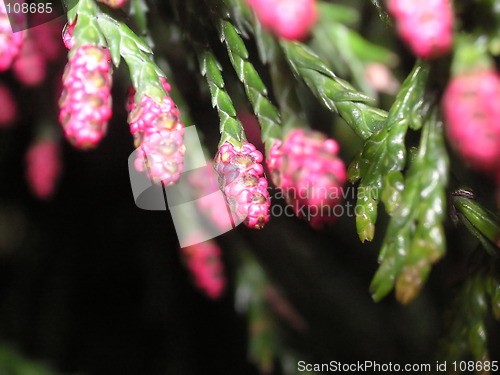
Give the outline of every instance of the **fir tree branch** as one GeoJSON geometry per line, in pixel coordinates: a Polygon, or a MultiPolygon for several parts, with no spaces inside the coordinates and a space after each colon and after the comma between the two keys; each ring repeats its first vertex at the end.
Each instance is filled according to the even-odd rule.
{"type": "Polygon", "coordinates": [[[357,91],[347,82],[337,77],[310,49],[300,42],[294,42],[281,40],[280,44],[284,52],[290,66],[295,75],[303,79],[312,92],[326,108],[339,114],[346,122],[358,135],[364,139],[368,138],[374,133],[382,128],[387,115],[386,112],[369,105],[373,100],[367,96],[357,91]]]}
{"type": "Polygon", "coordinates": [[[406,147],[404,141],[408,127],[418,128],[421,124],[420,115],[422,108],[424,90],[428,74],[427,66],[418,63],[405,81],[389,113],[384,129],[374,134],[365,142],[362,152],[351,164],[349,168],[349,177],[352,183],[361,179],[358,190],[356,223],[358,234],[362,242],[366,240],[371,241],[375,233],[375,225],[377,218],[378,204],[381,198],[384,203],[387,211],[390,215],[398,206],[401,199],[401,192],[404,187],[402,172],[406,162],[406,147]]]}
{"type": "Polygon", "coordinates": [[[125,24],[121,21],[117,20],[102,11],[98,16],[99,26],[105,36],[109,46],[113,61],[117,66],[120,60],[120,56],[123,57],[129,68],[132,83],[136,91],[135,98],[137,102],[142,96],[147,95],[160,103],[167,94],[158,77],[165,77],[165,73],[160,69],[152,59],[152,52],[148,45],[139,37],[125,24]]]}
{"type": "Polygon", "coordinates": [[[99,9],[94,0],[67,0],[67,7],[68,11],[67,14],[68,22],[73,24],[78,15],[78,22],[73,31],[72,37],[75,41],[74,49],[73,47],[68,53],[69,59],[75,52],[78,46],[89,43],[103,47],[107,46],[106,40],[98,25],[97,16],[99,9]]]}
{"type": "Polygon", "coordinates": [[[199,53],[199,62],[201,74],[206,77],[209,88],[212,98],[212,106],[217,109],[220,120],[220,127],[221,139],[219,145],[229,142],[238,147],[241,146],[241,143],[246,141],[246,138],[243,127],[236,115],[236,110],[233,105],[231,99],[225,89],[225,84],[221,73],[222,68],[211,51],[207,49],[199,53]]]}
{"type": "Polygon", "coordinates": [[[272,83],[273,93],[279,104],[279,109],[281,117],[283,133],[285,135],[293,129],[307,127],[307,119],[305,113],[302,107],[296,91],[296,81],[286,62],[283,53],[275,39],[268,33],[263,30],[260,22],[254,22],[254,34],[261,59],[266,63],[273,61],[268,65],[272,83]]]}
{"type": "Polygon", "coordinates": [[[268,97],[267,89],[260,76],[249,59],[249,55],[245,45],[238,31],[230,21],[222,17],[214,21],[221,40],[225,45],[232,65],[239,79],[244,86],[245,92],[252,106],[254,112],[257,117],[262,131],[261,135],[266,147],[266,151],[270,149],[276,139],[281,138],[281,122],[278,109],[271,103],[268,97]]]}
{"type": "Polygon", "coordinates": [[[374,298],[377,302],[396,285],[396,298],[403,303],[408,303],[418,294],[429,273],[431,265],[441,258],[445,251],[445,238],[442,224],[445,214],[445,189],[448,177],[448,160],[443,137],[442,123],[438,120],[435,112],[425,123],[418,153],[411,165],[406,178],[405,186],[400,199],[400,203],[393,213],[382,246],[379,257],[380,266],[371,284],[371,290],[374,298]]]}

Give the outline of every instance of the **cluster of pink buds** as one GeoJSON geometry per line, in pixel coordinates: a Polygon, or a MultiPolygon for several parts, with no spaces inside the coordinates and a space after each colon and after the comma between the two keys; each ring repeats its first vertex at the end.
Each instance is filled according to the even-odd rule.
{"type": "Polygon", "coordinates": [[[59,143],[53,140],[42,140],[33,145],[28,151],[26,155],[26,177],[32,192],[40,199],[48,199],[53,195],[57,181],[61,172],[61,164],[60,147],[59,143]]]}
{"type": "Polygon", "coordinates": [[[120,8],[129,2],[127,1],[129,0],[97,0],[100,2],[112,8],[120,8]]]}
{"type": "MultiPolygon", "coordinates": [[[[127,107],[129,114],[128,120],[130,125],[130,130],[134,138],[138,151],[134,166],[138,171],[147,172],[150,179],[157,183],[161,183],[165,186],[170,186],[178,181],[182,172],[185,151],[184,138],[184,125],[179,121],[180,113],[172,99],[168,96],[164,96],[160,104],[146,94],[142,96],[137,105],[133,100],[136,91],[132,89],[127,107]]],[[[163,77],[162,83],[167,92],[170,88],[168,84],[163,77]]]]}
{"type": "MultiPolygon", "coordinates": [[[[25,34],[24,31],[13,32],[10,20],[3,1],[0,1],[0,72],[8,70],[16,57],[18,55],[23,43],[25,34]]],[[[18,21],[22,23],[22,20],[18,21]]]]}
{"type": "Polygon", "coordinates": [[[255,229],[261,229],[269,220],[270,199],[268,189],[268,182],[263,176],[264,171],[262,166],[263,156],[261,152],[257,150],[253,144],[249,143],[243,143],[240,149],[236,147],[227,141],[220,148],[215,159],[215,167],[220,177],[220,185],[225,195],[236,223],[244,222],[249,227],[255,229]]]}
{"type": "Polygon", "coordinates": [[[346,169],[342,160],[337,156],[339,149],[337,142],[316,131],[309,131],[297,129],[290,133],[284,141],[277,140],[270,151],[270,157],[267,163],[275,184],[280,188],[297,216],[309,219],[311,226],[315,228],[320,228],[325,224],[335,221],[336,217],[335,209],[342,199],[341,190],[347,179],[346,169]]]}
{"type": "Polygon", "coordinates": [[[274,31],[280,37],[292,40],[301,40],[308,36],[311,28],[315,23],[317,19],[316,0],[247,0],[248,4],[254,9],[259,20],[263,26],[274,31]]]}
{"type": "Polygon", "coordinates": [[[451,142],[459,151],[467,162],[475,168],[494,173],[500,169],[500,105],[500,76],[493,68],[458,75],[452,79],[447,88],[443,100],[443,109],[447,127],[448,136],[451,142]]]}
{"type": "Polygon", "coordinates": [[[395,19],[398,32],[403,40],[409,45],[416,56],[426,59],[440,56],[447,53],[451,48],[453,36],[453,12],[449,0],[388,0],[387,5],[389,11],[395,19]]]}
{"type": "Polygon", "coordinates": [[[221,251],[218,245],[213,241],[206,241],[182,248],[181,251],[188,268],[193,275],[195,284],[198,288],[205,292],[207,296],[214,299],[220,297],[225,287],[224,267],[221,258],[221,251]]]}
{"type": "Polygon", "coordinates": [[[59,101],[60,111],[59,120],[63,127],[66,138],[77,148],[86,149],[95,147],[105,134],[107,130],[107,125],[112,113],[111,89],[112,77],[111,57],[109,51],[105,48],[88,44],[78,46],[66,66],[63,77],[63,90],[59,101]]]}

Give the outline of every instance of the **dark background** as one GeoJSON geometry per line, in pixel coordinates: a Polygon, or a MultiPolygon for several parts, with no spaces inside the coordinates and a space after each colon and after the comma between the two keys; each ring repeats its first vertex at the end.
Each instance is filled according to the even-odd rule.
{"type": "MultiPolygon", "coordinates": [[[[10,129],[0,129],[0,341],[13,347],[28,358],[40,361],[61,372],[94,375],[127,374],[258,374],[257,368],[247,358],[248,329],[246,315],[235,312],[233,294],[238,263],[242,245],[256,256],[277,288],[307,324],[299,330],[279,319],[279,329],[286,345],[297,353],[297,358],[312,362],[373,360],[382,363],[434,363],[446,321],[445,314],[463,281],[471,271],[465,256],[467,249],[475,248],[476,242],[463,228],[456,229],[448,222],[448,256],[434,268],[420,296],[408,306],[400,306],[391,294],[377,305],[372,300],[367,287],[377,267],[376,260],[387,218],[381,215],[374,243],[361,245],[355,232],[354,218],[342,217],[332,230],[316,233],[304,222],[294,218],[275,217],[263,231],[251,231],[241,226],[217,239],[223,250],[228,285],[222,299],[211,301],[195,288],[181,260],[173,224],[168,212],[142,211],[134,205],[127,168],[127,159],[133,148],[123,103],[127,86],[126,69],[122,67],[114,77],[114,116],[107,136],[96,150],[82,152],[75,150],[62,140],[64,172],[53,200],[40,201],[30,194],[24,175],[24,154],[35,136],[41,113],[50,114],[55,125],[57,75],[50,76],[45,84],[35,90],[19,87],[7,73],[2,77],[15,91],[21,111],[19,122],[10,129]]],[[[176,74],[173,78],[190,104],[193,120],[205,132],[209,152],[216,153],[218,120],[205,90],[201,88],[194,69],[187,64],[171,62],[176,74]]],[[[334,118],[306,95],[316,127],[328,132],[334,118]]],[[[500,358],[499,324],[488,320],[491,359],[500,358]]],[[[489,182],[473,173],[464,177],[480,191],[491,192],[489,182]]],[[[402,52],[402,75],[410,69],[412,61],[402,52]]],[[[356,149],[346,149],[343,156],[347,164],[356,149]]],[[[454,160],[452,165],[461,169],[460,163],[454,160]]],[[[275,374],[282,373],[278,365],[275,374]]]]}

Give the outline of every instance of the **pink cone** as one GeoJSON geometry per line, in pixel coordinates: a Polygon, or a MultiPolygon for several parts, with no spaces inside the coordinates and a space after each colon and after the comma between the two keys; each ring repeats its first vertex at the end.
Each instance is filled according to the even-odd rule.
{"type": "Polygon", "coordinates": [[[97,0],[100,2],[110,7],[115,8],[119,8],[123,6],[128,3],[128,0],[97,0]]]}
{"type": "Polygon", "coordinates": [[[209,297],[215,299],[220,297],[225,287],[224,267],[221,258],[221,250],[216,242],[210,240],[186,247],[181,249],[182,254],[185,261],[194,278],[195,285],[204,292],[209,297]]]}
{"type": "Polygon", "coordinates": [[[478,169],[493,172],[500,168],[500,105],[500,76],[495,70],[484,70],[454,77],[449,84],[443,98],[443,109],[448,137],[452,145],[457,149],[468,164],[478,169]]]}
{"type": "Polygon", "coordinates": [[[453,12],[449,0],[388,0],[387,5],[389,11],[393,16],[396,22],[396,27],[398,32],[401,37],[410,47],[416,56],[426,59],[437,57],[446,54],[451,48],[453,37],[453,12]]]}
{"type": "Polygon", "coordinates": [[[247,143],[243,143],[241,148],[237,148],[229,142],[225,142],[220,148],[215,158],[215,166],[217,171],[221,177],[221,188],[226,196],[231,211],[235,218],[237,223],[243,221],[245,225],[253,229],[262,229],[270,218],[269,214],[270,202],[267,179],[263,177],[264,170],[261,163],[263,160],[263,155],[257,150],[253,144],[247,143]]]}
{"type": "MultiPolygon", "coordinates": [[[[136,146],[138,150],[137,158],[134,163],[137,170],[143,172],[147,172],[150,179],[156,183],[161,183],[166,186],[172,185],[178,181],[183,170],[183,165],[185,150],[183,139],[184,133],[184,125],[179,121],[180,113],[172,99],[166,95],[160,104],[151,97],[144,95],[137,104],[130,98],[127,106],[130,111],[128,120],[130,125],[130,131],[134,137],[136,146]]],[[[133,90],[129,98],[134,96],[133,90]]],[[[164,85],[168,85],[165,81],[164,85]]]]}
{"type": "Polygon", "coordinates": [[[248,4],[254,9],[259,20],[263,26],[275,32],[280,37],[292,40],[299,40],[303,39],[309,35],[311,27],[315,24],[317,17],[316,0],[247,0],[248,4]]]}
{"type": "Polygon", "coordinates": [[[66,138],[77,148],[86,149],[95,147],[106,133],[108,121],[111,117],[111,90],[112,76],[111,59],[108,49],[87,44],[78,47],[75,53],[66,66],[63,78],[63,90],[59,101],[60,111],[59,120],[63,127],[66,138]]]}
{"type": "Polygon", "coordinates": [[[49,199],[54,193],[55,188],[61,172],[61,153],[59,143],[52,140],[42,140],[31,147],[26,155],[26,176],[31,190],[39,199],[49,199]]]}
{"type": "Polygon", "coordinates": [[[12,94],[10,90],[6,85],[0,84],[0,128],[4,127],[8,127],[12,125],[12,123],[16,120],[17,114],[17,105],[15,99],[12,94]]]}
{"type": "Polygon", "coordinates": [[[307,219],[313,228],[320,228],[327,224],[335,221],[337,217],[336,207],[342,202],[342,188],[347,179],[347,175],[344,163],[337,155],[339,148],[337,142],[316,131],[306,131],[299,128],[290,133],[283,142],[278,139],[271,149],[268,166],[276,184],[283,191],[288,203],[292,205],[296,215],[307,219]]]}

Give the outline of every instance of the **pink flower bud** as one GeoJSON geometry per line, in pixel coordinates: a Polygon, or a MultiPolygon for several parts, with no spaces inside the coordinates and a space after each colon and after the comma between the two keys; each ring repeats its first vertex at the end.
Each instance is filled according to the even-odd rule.
{"type": "MultiPolygon", "coordinates": [[[[135,89],[130,92],[128,103],[130,131],[134,137],[136,146],[138,150],[137,158],[134,165],[138,171],[147,172],[150,179],[157,183],[161,183],[167,186],[172,185],[178,181],[182,172],[185,150],[183,138],[184,134],[184,125],[179,121],[180,113],[172,99],[168,95],[164,97],[161,103],[157,103],[154,99],[146,95],[141,98],[137,105],[134,101],[135,89]]],[[[170,87],[165,80],[161,81],[168,92],[170,87]]]]}
{"type": "Polygon", "coordinates": [[[111,117],[111,90],[112,76],[111,59],[108,49],[87,44],[78,47],[73,56],[67,64],[63,77],[63,90],[59,101],[60,111],[59,120],[63,127],[66,138],[77,148],[86,149],[95,147],[106,133],[108,121],[111,117]]]}
{"type": "Polygon", "coordinates": [[[387,4],[389,12],[395,17],[397,31],[401,37],[410,47],[415,55],[425,59],[437,57],[446,54],[451,48],[453,36],[453,14],[450,2],[449,0],[388,0],[387,4]]]}
{"type": "Polygon", "coordinates": [[[443,109],[448,136],[451,143],[460,153],[467,163],[478,169],[493,172],[500,167],[500,106],[500,76],[495,70],[482,70],[454,77],[448,85],[443,98],[443,109]]]}
{"type": "Polygon", "coordinates": [[[288,203],[292,205],[296,215],[308,219],[313,228],[321,228],[324,224],[336,221],[335,208],[342,201],[342,188],[348,178],[344,163],[337,155],[339,148],[337,142],[316,131],[307,131],[300,129],[291,131],[283,142],[278,139],[271,149],[268,164],[269,169],[277,186],[283,191],[288,203]]]}
{"type": "Polygon", "coordinates": [[[73,32],[76,25],[76,20],[72,23],[66,23],[66,24],[63,30],[63,34],[62,36],[63,42],[65,46],[68,50],[72,49],[76,43],[76,41],[73,37],[73,32]]]}
{"type": "Polygon", "coordinates": [[[308,36],[311,28],[315,23],[317,19],[317,12],[315,0],[247,0],[248,4],[254,9],[259,20],[263,26],[274,31],[278,36],[286,39],[295,40],[303,39],[308,36]]]}
{"type": "Polygon", "coordinates": [[[41,140],[30,148],[26,155],[26,177],[32,192],[40,199],[49,199],[53,194],[61,172],[61,153],[59,143],[52,140],[41,140]]]}
{"type": "Polygon", "coordinates": [[[12,71],[18,80],[28,86],[36,86],[43,82],[46,76],[46,61],[43,54],[35,42],[31,37],[31,32],[30,35],[25,41],[20,53],[15,60],[12,67],[12,71]]]}
{"type": "Polygon", "coordinates": [[[100,2],[110,7],[115,8],[119,8],[123,6],[128,3],[128,0],[97,0],[100,2]]]}
{"type": "Polygon", "coordinates": [[[224,266],[221,260],[221,250],[215,241],[206,241],[190,246],[181,249],[182,254],[185,261],[194,278],[195,285],[200,289],[205,292],[208,297],[215,299],[220,297],[225,287],[224,266]]]}
{"type": "Polygon", "coordinates": [[[242,221],[249,227],[255,229],[261,229],[270,219],[269,213],[270,203],[267,180],[263,176],[264,171],[261,163],[263,160],[263,155],[257,150],[253,144],[247,143],[243,143],[240,149],[236,147],[227,141],[220,147],[215,159],[215,166],[217,171],[221,177],[221,188],[226,196],[230,208],[238,223],[242,221]]]}

